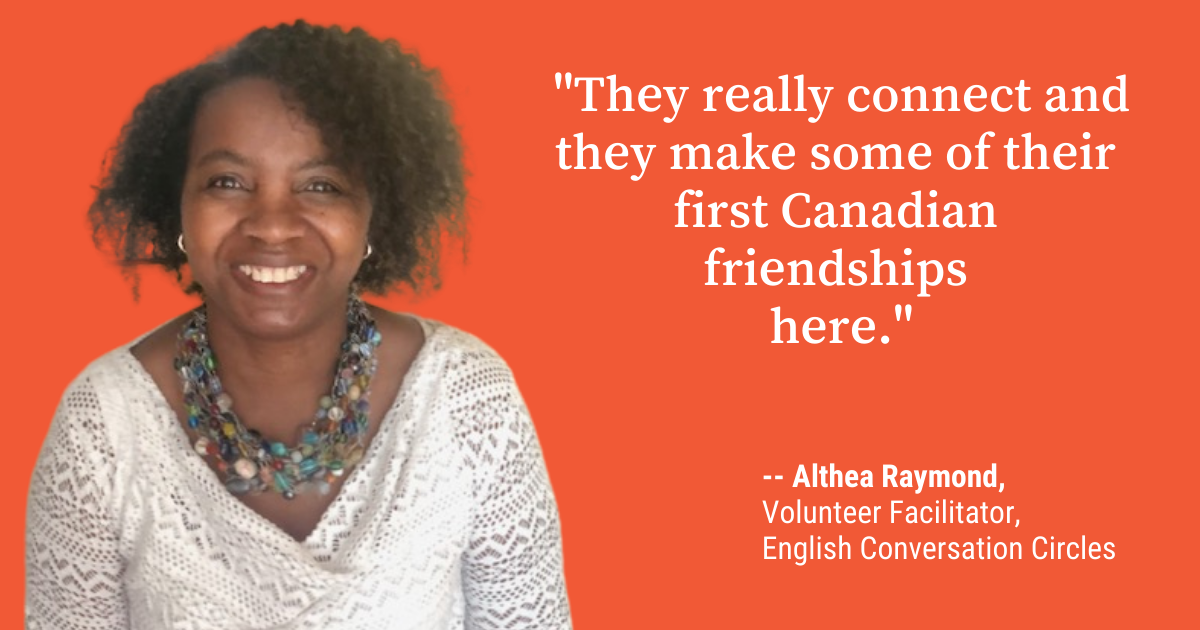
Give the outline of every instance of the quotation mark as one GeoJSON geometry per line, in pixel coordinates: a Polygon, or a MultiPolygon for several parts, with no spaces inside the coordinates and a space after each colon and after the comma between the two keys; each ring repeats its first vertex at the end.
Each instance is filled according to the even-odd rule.
{"type": "MultiPolygon", "coordinates": [[[[555,75],[556,89],[560,89],[563,87],[562,82],[564,74],[560,72],[556,72],[555,75]]],[[[565,72],[565,85],[566,89],[570,89],[572,86],[572,76],[570,72],[565,72]]]]}
{"type": "MultiPolygon", "coordinates": [[[[906,321],[911,321],[911,316],[912,308],[910,304],[906,304],[903,308],[904,315],[906,321]]],[[[896,321],[900,321],[901,314],[902,310],[901,305],[897,304],[895,307],[896,321]]],[[[888,344],[890,340],[888,336],[884,335],[880,339],[881,343],[888,344]]]]}

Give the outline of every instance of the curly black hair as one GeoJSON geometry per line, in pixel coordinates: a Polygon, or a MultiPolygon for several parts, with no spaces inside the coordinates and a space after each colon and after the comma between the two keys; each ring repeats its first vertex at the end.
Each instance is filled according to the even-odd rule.
{"type": "MultiPolygon", "coordinates": [[[[158,263],[184,284],[185,255],[175,246],[182,224],[180,205],[193,119],[204,96],[220,86],[241,78],[266,78],[280,85],[286,100],[298,106],[319,131],[332,159],[361,176],[369,191],[373,210],[368,236],[376,253],[364,261],[354,282],[363,290],[382,295],[404,282],[419,291],[427,282],[438,287],[438,259],[443,233],[461,240],[465,252],[465,191],[460,136],[442,92],[439,72],[423,66],[414,54],[403,52],[394,40],[379,41],[360,28],[321,27],[302,21],[257,29],[229,49],[150,88],[120,133],[89,214],[97,247],[110,247],[131,276],[137,296],[136,265],[158,263]]],[[[200,290],[194,283],[185,287],[189,293],[200,290]]]]}

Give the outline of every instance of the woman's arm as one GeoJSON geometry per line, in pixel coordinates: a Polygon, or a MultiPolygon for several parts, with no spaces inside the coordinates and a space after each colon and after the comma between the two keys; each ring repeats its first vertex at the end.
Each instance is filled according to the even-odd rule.
{"type": "Polygon", "coordinates": [[[119,551],[119,531],[113,508],[117,458],[105,425],[105,410],[94,373],[91,377],[87,371],[68,388],[53,419],[33,473],[27,506],[25,626],[29,630],[52,629],[58,630],[127,629],[128,619],[122,580],[123,564],[119,551]]]}
{"type": "Polygon", "coordinates": [[[466,625],[467,629],[516,628],[563,629],[572,627],[563,573],[563,561],[558,512],[541,451],[528,411],[507,367],[499,357],[481,361],[475,382],[487,384],[489,392],[471,406],[463,429],[475,455],[476,498],[471,538],[465,557],[463,576],[466,605],[466,625]]]}

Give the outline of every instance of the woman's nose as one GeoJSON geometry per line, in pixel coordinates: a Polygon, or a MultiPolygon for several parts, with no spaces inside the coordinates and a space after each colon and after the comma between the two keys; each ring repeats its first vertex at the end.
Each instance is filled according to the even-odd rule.
{"type": "Polygon", "coordinates": [[[304,226],[301,207],[297,199],[287,191],[260,190],[251,203],[241,226],[245,235],[268,244],[280,244],[299,237],[303,234],[304,226]]]}

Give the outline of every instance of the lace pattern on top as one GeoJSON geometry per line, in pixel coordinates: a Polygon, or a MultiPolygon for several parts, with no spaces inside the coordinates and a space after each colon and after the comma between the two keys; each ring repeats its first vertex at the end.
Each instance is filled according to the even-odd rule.
{"type": "Polygon", "coordinates": [[[508,366],[493,350],[471,335],[437,322],[421,319],[427,338],[362,462],[350,474],[309,537],[300,543],[231,495],[192,448],[166,400],[126,345],[93,362],[68,388],[53,419],[32,478],[27,511],[26,550],[26,627],[34,630],[251,628],[256,629],[569,628],[571,624],[563,576],[558,513],[533,425],[508,366]]]}

